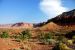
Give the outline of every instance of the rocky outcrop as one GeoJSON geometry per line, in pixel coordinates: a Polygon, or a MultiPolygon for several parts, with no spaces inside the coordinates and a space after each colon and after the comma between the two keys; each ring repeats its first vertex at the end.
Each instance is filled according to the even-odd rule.
{"type": "Polygon", "coordinates": [[[12,27],[33,27],[33,24],[29,23],[25,23],[21,22],[22,23],[16,23],[11,26],[12,27]]]}
{"type": "Polygon", "coordinates": [[[9,24],[4,24],[0,25],[0,28],[32,28],[33,26],[34,25],[30,23],[26,23],[20,22],[21,23],[9,24]]]}
{"type": "Polygon", "coordinates": [[[75,29],[75,9],[67,12],[65,12],[59,15],[54,18],[50,19],[46,22],[44,24],[42,27],[44,27],[42,29],[52,30],[56,31],[54,30],[61,31],[74,31],[75,29]]]}
{"type": "Polygon", "coordinates": [[[75,8],[74,10],[67,12],[65,12],[60,15],[59,15],[52,19],[50,20],[57,24],[64,25],[75,25],[75,8]]]}

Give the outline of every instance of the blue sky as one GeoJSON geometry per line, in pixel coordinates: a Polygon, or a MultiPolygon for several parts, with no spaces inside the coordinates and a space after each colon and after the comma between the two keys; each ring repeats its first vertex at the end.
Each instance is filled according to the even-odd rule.
{"type": "Polygon", "coordinates": [[[0,0],[0,24],[12,23],[21,22],[35,23],[37,23],[42,22],[54,17],[59,14],[60,14],[65,11],[71,10],[75,8],[75,3],[74,5],[75,1],[75,0],[60,0],[62,1],[55,0],[57,1],[53,0],[52,1],[50,0],[0,0]],[[54,1],[56,3],[60,3],[58,4],[54,4],[53,6],[54,1]],[[57,8],[58,9],[53,9],[53,8],[57,8]],[[53,4],[50,5],[51,2],[53,4]],[[47,4],[48,2],[49,4],[47,4]],[[56,6],[58,7],[55,7],[56,6]],[[61,11],[62,10],[64,11],[61,11]]]}

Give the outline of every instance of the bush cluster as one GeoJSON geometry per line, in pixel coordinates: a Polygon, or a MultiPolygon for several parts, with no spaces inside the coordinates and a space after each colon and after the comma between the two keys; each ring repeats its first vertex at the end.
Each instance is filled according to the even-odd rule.
{"type": "Polygon", "coordinates": [[[9,36],[10,35],[6,32],[2,32],[2,34],[0,34],[0,37],[3,38],[8,38],[9,36]]]}
{"type": "Polygon", "coordinates": [[[19,35],[18,38],[22,40],[22,41],[25,40],[32,38],[31,37],[30,31],[28,30],[24,30],[26,31],[22,31],[19,35]]]}
{"type": "Polygon", "coordinates": [[[38,37],[39,41],[45,44],[50,44],[50,39],[52,39],[52,37],[50,33],[40,33],[40,35],[38,35],[38,37]]]}

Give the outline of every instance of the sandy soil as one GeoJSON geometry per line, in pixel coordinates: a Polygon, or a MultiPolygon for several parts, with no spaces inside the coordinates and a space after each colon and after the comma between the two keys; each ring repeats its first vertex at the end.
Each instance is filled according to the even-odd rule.
{"type": "Polygon", "coordinates": [[[26,49],[33,50],[51,50],[53,46],[49,45],[46,45],[40,44],[33,42],[29,42],[25,43],[22,45],[21,43],[17,42],[12,39],[8,38],[10,39],[7,38],[7,39],[0,38],[0,50],[13,50],[14,49],[19,50],[19,49],[24,50],[28,50],[26,49]],[[24,44],[24,48],[22,49],[22,47],[24,44]]]}

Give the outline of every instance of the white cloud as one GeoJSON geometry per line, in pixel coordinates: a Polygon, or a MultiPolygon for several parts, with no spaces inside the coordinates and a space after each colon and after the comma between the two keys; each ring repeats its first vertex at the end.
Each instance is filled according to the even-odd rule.
{"type": "Polygon", "coordinates": [[[41,0],[40,3],[40,9],[50,18],[52,18],[62,13],[63,12],[67,11],[69,9],[67,8],[62,6],[62,1],[60,0],[41,0]]]}

